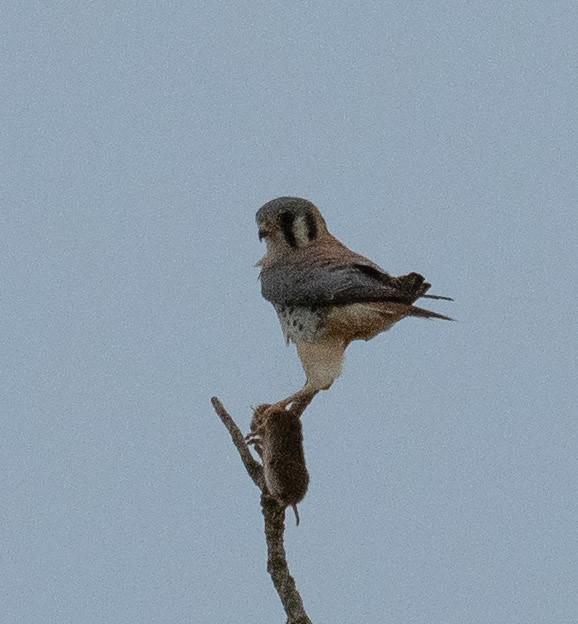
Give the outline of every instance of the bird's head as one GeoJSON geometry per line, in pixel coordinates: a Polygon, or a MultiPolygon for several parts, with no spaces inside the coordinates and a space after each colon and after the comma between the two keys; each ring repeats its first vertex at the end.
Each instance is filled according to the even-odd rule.
{"type": "Polygon", "coordinates": [[[267,244],[267,258],[278,257],[309,244],[327,231],[326,223],[317,207],[308,200],[295,197],[280,197],[265,204],[258,210],[256,217],[260,240],[265,239],[267,244]]]}

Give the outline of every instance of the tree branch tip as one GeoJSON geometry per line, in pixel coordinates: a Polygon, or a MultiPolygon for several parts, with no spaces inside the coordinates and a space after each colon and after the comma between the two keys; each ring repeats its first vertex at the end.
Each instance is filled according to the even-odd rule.
{"type": "Polygon", "coordinates": [[[215,409],[222,408],[223,408],[223,405],[219,398],[215,396],[214,396],[210,398],[211,403],[215,409]]]}

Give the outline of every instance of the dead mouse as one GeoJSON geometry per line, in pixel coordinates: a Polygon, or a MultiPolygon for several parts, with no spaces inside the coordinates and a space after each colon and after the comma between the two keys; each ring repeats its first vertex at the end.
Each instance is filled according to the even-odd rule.
{"type": "Polygon", "coordinates": [[[247,437],[248,443],[254,445],[256,450],[262,459],[266,486],[270,495],[275,498],[280,505],[293,508],[298,526],[300,521],[297,505],[305,496],[309,482],[309,476],[306,466],[303,445],[302,424],[299,416],[292,412],[282,408],[270,409],[270,404],[256,406],[251,424],[251,432],[247,437]]]}

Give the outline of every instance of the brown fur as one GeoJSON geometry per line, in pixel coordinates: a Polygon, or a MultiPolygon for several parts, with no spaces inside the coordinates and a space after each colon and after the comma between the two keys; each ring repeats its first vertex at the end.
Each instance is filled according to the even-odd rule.
{"type": "Polygon", "coordinates": [[[302,425],[299,416],[292,411],[265,404],[255,408],[251,426],[251,432],[247,437],[250,444],[254,444],[257,451],[262,458],[265,480],[268,492],[280,505],[293,508],[296,518],[296,525],[300,524],[297,505],[305,496],[309,482],[309,476],[306,466],[303,445],[302,425]]]}

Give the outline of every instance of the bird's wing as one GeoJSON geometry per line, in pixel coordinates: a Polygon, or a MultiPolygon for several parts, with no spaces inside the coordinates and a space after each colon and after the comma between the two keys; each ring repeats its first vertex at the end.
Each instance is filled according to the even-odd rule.
{"type": "Polygon", "coordinates": [[[263,268],[261,275],[263,297],[276,305],[302,305],[313,306],[338,305],[358,302],[377,301],[396,301],[410,304],[426,293],[430,286],[421,275],[414,273],[397,277],[391,276],[368,259],[353,252],[335,241],[329,248],[320,246],[314,249],[310,248],[307,254],[294,254],[292,261],[272,264],[263,268]]]}

